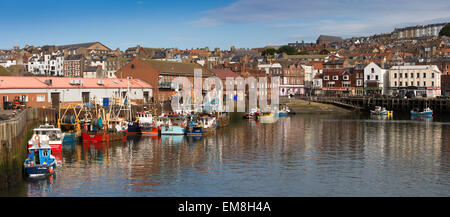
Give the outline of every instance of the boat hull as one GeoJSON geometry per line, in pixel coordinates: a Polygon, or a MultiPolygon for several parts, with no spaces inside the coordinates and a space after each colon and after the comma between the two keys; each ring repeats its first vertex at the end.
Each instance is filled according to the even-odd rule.
{"type": "Polygon", "coordinates": [[[141,129],[139,125],[139,123],[135,122],[130,123],[128,124],[127,133],[141,133],[141,129]]]}
{"type": "MultiPolygon", "coordinates": [[[[62,141],[50,141],[49,144],[50,148],[51,146],[51,151],[54,152],[61,152],[62,150],[62,141]]],[[[34,144],[28,143],[28,148],[31,148],[33,145],[34,144]]]]}
{"type": "Polygon", "coordinates": [[[202,135],[203,131],[201,127],[187,127],[185,131],[187,135],[202,135]]]}
{"type": "Polygon", "coordinates": [[[53,163],[49,165],[27,166],[25,166],[24,169],[25,175],[30,177],[37,176],[49,175],[53,174],[57,164],[53,163]]]}
{"type": "Polygon", "coordinates": [[[85,133],[82,133],[82,141],[85,142],[100,142],[117,141],[126,139],[126,135],[123,133],[94,133],[89,132],[85,133]]]}
{"type": "Polygon", "coordinates": [[[288,112],[279,112],[279,117],[286,117],[290,114],[288,112]]]}
{"type": "Polygon", "coordinates": [[[161,133],[161,129],[158,127],[150,127],[148,128],[141,128],[141,132],[142,134],[153,135],[159,135],[161,133]]]}
{"type": "Polygon", "coordinates": [[[431,111],[429,112],[411,112],[411,115],[416,116],[432,116],[433,114],[433,112],[431,111]]]}
{"type": "Polygon", "coordinates": [[[161,129],[161,135],[184,135],[185,133],[185,128],[184,128],[180,126],[166,126],[168,127],[163,126],[161,129]]]}

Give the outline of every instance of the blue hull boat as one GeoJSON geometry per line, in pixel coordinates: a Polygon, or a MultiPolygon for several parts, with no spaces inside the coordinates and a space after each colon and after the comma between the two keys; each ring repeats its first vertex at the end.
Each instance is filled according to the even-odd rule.
{"type": "Polygon", "coordinates": [[[162,126],[161,129],[161,135],[184,135],[185,133],[185,128],[180,126],[162,126]]]}
{"type": "Polygon", "coordinates": [[[203,131],[201,127],[187,127],[185,130],[186,134],[189,135],[202,135],[203,131]]]}
{"type": "Polygon", "coordinates": [[[56,168],[56,162],[55,158],[51,153],[51,148],[48,144],[42,145],[39,143],[38,145],[34,145],[29,148],[29,152],[27,158],[24,163],[24,172],[26,176],[32,177],[49,175],[53,174],[56,168]]]}
{"type": "Polygon", "coordinates": [[[415,112],[411,111],[411,115],[416,116],[432,116],[433,114],[433,112],[432,111],[424,112],[415,112]]]}
{"type": "Polygon", "coordinates": [[[418,109],[414,110],[411,111],[411,116],[431,116],[433,115],[433,111],[429,108],[427,108],[422,111],[418,111],[418,109]]]}

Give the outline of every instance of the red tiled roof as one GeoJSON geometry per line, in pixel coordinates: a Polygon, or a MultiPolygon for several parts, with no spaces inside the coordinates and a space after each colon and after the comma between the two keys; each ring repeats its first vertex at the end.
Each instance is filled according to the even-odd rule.
{"type": "MultiPolygon", "coordinates": [[[[0,76],[0,89],[37,89],[48,88],[57,89],[90,88],[88,89],[98,88],[109,89],[122,88],[124,89],[128,87],[128,79],[108,78],[101,79],[97,78],[84,78],[62,77],[51,77],[13,76],[0,76]],[[70,80],[81,80],[83,84],[79,85],[74,85],[70,84],[70,80]],[[45,80],[52,79],[52,84],[50,85],[45,84],[45,80]],[[104,84],[99,86],[98,82],[100,80],[102,80],[104,84]]],[[[139,79],[129,79],[130,88],[152,88],[151,85],[139,79]]]]}
{"type": "Polygon", "coordinates": [[[228,77],[230,77],[235,78],[240,76],[238,75],[229,69],[211,69],[210,71],[212,72],[218,77],[223,80],[224,80],[228,77]]]}

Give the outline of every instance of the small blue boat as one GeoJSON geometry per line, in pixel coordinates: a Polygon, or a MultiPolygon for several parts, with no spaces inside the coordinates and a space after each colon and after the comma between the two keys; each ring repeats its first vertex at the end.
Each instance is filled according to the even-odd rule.
{"type": "Polygon", "coordinates": [[[431,116],[433,115],[433,111],[429,108],[428,107],[422,111],[420,111],[417,109],[413,109],[411,112],[411,116],[431,116]]]}
{"type": "Polygon", "coordinates": [[[190,126],[186,127],[185,132],[187,135],[195,136],[196,135],[202,135],[203,131],[201,125],[198,124],[193,121],[190,121],[189,125],[190,126]]]}
{"type": "Polygon", "coordinates": [[[54,173],[56,168],[56,162],[55,158],[51,153],[51,147],[47,144],[38,144],[40,145],[35,145],[29,148],[29,152],[27,158],[24,163],[24,172],[26,176],[32,177],[50,175],[54,173]]]}

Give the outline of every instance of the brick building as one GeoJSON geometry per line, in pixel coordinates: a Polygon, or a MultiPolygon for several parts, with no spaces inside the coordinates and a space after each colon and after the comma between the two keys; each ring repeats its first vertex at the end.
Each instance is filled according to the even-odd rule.
{"type": "Polygon", "coordinates": [[[216,76],[212,72],[198,64],[194,63],[183,63],[167,61],[144,59],[137,57],[133,57],[130,62],[117,71],[115,74],[117,78],[124,78],[131,77],[140,79],[148,83],[153,87],[155,100],[162,101],[168,100],[170,96],[177,94],[175,90],[171,84],[172,80],[178,77],[187,77],[193,86],[194,84],[194,69],[202,69],[202,76],[203,80],[208,77],[216,76]]]}

